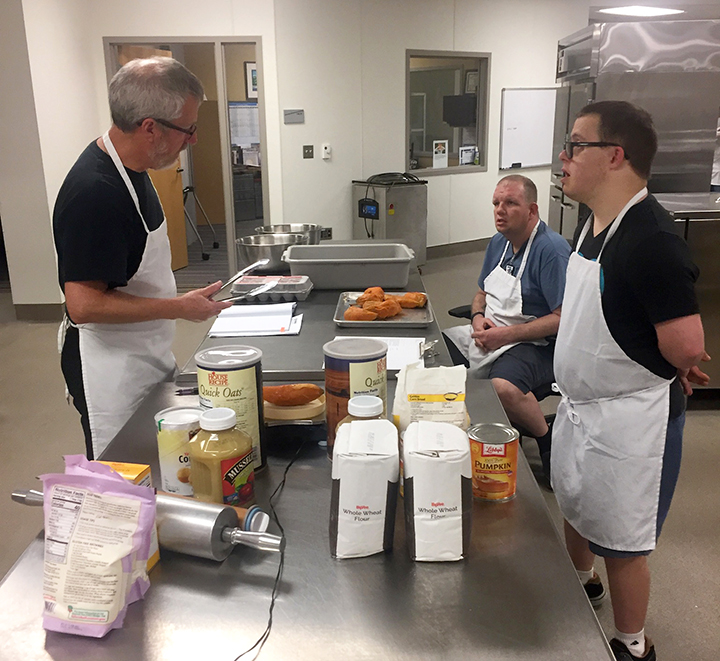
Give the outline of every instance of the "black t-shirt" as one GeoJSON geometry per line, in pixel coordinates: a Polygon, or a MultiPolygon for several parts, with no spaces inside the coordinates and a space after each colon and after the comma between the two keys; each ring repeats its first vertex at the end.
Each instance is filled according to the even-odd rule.
{"type": "MultiPolygon", "coordinates": [[[[58,194],[53,215],[54,240],[58,257],[59,282],[62,289],[67,281],[102,281],[112,288],[126,285],[139,268],[146,243],[147,234],[128,190],[110,157],[93,142],[82,153],[68,174],[58,194]]],[[[163,209],[147,173],[125,169],[138,196],[141,210],[149,231],[157,229],[163,222],[163,209]]]]}
{"type": "MultiPolygon", "coordinates": [[[[632,359],[663,378],[672,379],[678,371],[660,353],[654,324],[698,313],[699,307],[693,286],[700,272],[691,259],[687,245],[675,232],[673,219],[651,194],[629,209],[616,232],[606,245],[601,258],[602,274],[601,280],[603,313],[610,333],[623,351],[632,359]]],[[[591,227],[579,250],[580,254],[589,260],[597,258],[610,227],[593,238],[591,227]]],[[[675,380],[671,389],[671,418],[685,410],[679,381],[675,380]]],[[[576,246],[583,225],[576,229],[573,245],[576,246]]]]}

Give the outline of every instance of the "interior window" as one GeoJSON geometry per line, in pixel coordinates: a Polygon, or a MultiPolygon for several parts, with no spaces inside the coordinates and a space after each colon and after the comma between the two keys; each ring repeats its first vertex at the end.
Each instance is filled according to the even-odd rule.
{"type": "Polygon", "coordinates": [[[471,53],[408,51],[407,64],[407,169],[429,171],[440,173],[449,171],[486,169],[487,110],[489,54],[471,53]]]}

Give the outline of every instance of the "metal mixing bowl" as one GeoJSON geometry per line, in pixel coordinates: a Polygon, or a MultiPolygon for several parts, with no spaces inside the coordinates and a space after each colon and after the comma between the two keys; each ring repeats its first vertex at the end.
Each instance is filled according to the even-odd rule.
{"type": "Polygon", "coordinates": [[[256,227],[255,231],[259,234],[299,233],[308,236],[308,244],[312,245],[316,245],[320,243],[322,226],[318,224],[304,224],[295,223],[291,224],[282,224],[256,227]]]}
{"type": "Polygon", "coordinates": [[[296,244],[307,244],[308,238],[305,234],[289,233],[276,233],[274,234],[264,234],[252,235],[236,239],[239,262],[239,266],[246,266],[266,257],[270,261],[262,268],[257,268],[255,272],[287,271],[290,267],[281,260],[282,255],[289,246],[296,244]]]}

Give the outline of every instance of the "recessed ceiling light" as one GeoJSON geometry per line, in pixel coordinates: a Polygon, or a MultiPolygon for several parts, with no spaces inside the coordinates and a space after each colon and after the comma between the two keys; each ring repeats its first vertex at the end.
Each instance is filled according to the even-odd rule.
{"type": "Polygon", "coordinates": [[[643,17],[652,17],[670,15],[684,13],[684,10],[645,6],[627,6],[620,7],[601,9],[597,12],[602,13],[617,15],[643,17]]]}

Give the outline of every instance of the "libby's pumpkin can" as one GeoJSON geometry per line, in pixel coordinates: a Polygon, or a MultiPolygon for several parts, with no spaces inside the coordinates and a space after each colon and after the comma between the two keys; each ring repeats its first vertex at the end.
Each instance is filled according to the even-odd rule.
{"type": "Polygon", "coordinates": [[[472,483],[473,495],[476,499],[497,502],[504,502],[516,497],[519,435],[514,428],[498,423],[482,423],[471,426],[468,430],[470,443],[472,467],[472,483]]]}

